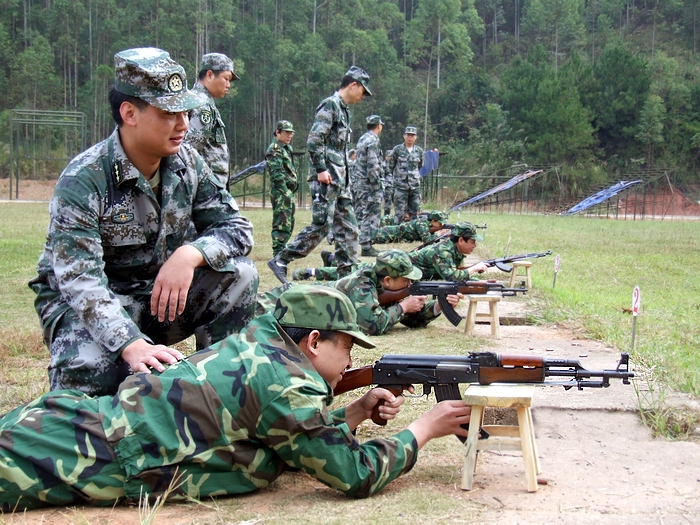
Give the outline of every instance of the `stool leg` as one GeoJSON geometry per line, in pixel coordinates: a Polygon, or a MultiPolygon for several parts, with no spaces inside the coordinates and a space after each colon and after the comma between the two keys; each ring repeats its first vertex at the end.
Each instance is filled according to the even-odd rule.
{"type": "Polygon", "coordinates": [[[465,327],[465,333],[468,335],[473,335],[475,325],[476,317],[476,302],[469,299],[469,304],[467,316],[467,321],[465,327]]]}
{"type": "Polygon", "coordinates": [[[464,490],[471,490],[473,485],[473,478],[476,465],[477,445],[479,430],[483,418],[484,406],[472,406],[471,417],[469,427],[469,434],[466,443],[466,454],[463,467],[461,487],[464,490]]]}
{"type": "Polygon", "coordinates": [[[516,280],[517,275],[516,274],[516,267],[513,267],[510,273],[509,288],[513,288],[516,280]]]}
{"type": "Polygon", "coordinates": [[[518,404],[517,408],[518,420],[523,458],[524,458],[527,487],[528,492],[535,492],[538,490],[536,474],[536,466],[532,439],[533,433],[527,412],[529,408],[518,404]]]}
{"type": "Polygon", "coordinates": [[[499,316],[498,301],[490,301],[489,306],[491,321],[491,333],[496,339],[500,339],[500,323],[499,316]]]}
{"type": "Polygon", "coordinates": [[[527,413],[528,423],[530,428],[531,434],[531,440],[533,452],[535,463],[535,470],[537,474],[541,474],[541,468],[539,460],[539,455],[534,433],[534,426],[530,407],[527,407],[527,413]]]}
{"type": "Polygon", "coordinates": [[[532,288],[531,273],[531,267],[527,266],[529,267],[526,267],[526,281],[528,290],[532,288]]]}

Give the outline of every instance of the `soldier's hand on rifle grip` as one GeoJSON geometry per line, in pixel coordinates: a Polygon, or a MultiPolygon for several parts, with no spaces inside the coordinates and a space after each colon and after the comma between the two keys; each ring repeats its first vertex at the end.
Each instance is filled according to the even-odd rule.
{"type": "Polygon", "coordinates": [[[486,271],[489,267],[490,266],[483,262],[480,262],[468,268],[469,274],[472,275],[475,273],[482,273],[486,271]]]}
{"type": "MultiPolygon", "coordinates": [[[[363,402],[365,397],[371,409],[371,418],[374,423],[382,426],[386,425],[387,421],[396,417],[400,411],[400,407],[406,399],[402,396],[403,388],[397,388],[393,387],[383,388],[378,387],[371,390],[363,397],[363,402]]],[[[413,386],[409,385],[406,389],[413,393],[413,386]]]]}
{"type": "Polygon", "coordinates": [[[412,295],[407,297],[399,303],[404,313],[403,314],[420,312],[425,304],[428,296],[422,296],[412,295]]]}

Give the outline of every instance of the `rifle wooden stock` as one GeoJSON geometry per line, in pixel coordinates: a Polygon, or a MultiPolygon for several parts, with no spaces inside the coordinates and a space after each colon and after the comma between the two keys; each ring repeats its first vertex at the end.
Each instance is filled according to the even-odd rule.
{"type": "Polygon", "coordinates": [[[367,366],[346,371],[343,376],[342,381],[339,382],[334,389],[334,395],[338,395],[361,387],[373,385],[373,366],[367,366]]]}
{"type": "MultiPolygon", "coordinates": [[[[394,291],[386,290],[378,295],[379,305],[384,306],[398,302],[411,295],[411,286],[394,291]]],[[[486,294],[488,291],[488,283],[485,281],[468,281],[466,284],[458,287],[457,292],[465,295],[470,294],[486,294]]]]}

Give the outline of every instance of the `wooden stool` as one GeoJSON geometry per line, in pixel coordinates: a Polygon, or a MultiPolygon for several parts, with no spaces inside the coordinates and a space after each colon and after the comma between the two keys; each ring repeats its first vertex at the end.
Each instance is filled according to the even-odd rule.
{"type": "Polygon", "coordinates": [[[479,294],[469,294],[465,296],[469,302],[468,312],[466,317],[465,334],[470,335],[474,335],[474,328],[477,321],[489,321],[491,328],[491,333],[496,339],[500,339],[500,327],[498,307],[498,303],[501,299],[501,295],[479,294]],[[488,302],[489,309],[489,313],[477,313],[477,302],[488,302]]]}
{"type": "Polygon", "coordinates": [[[471,491],[476,467],[477,451],[482,450],[522,450],[528,492],[536,492],[538,488],[536,475],[541,473],[530,408],[535,385],[527,384],[497,385],[470,385],[463,396],[466,404],[472,407],[469,433],[466,443],[466,455],[463,468],[461,489],[471,491]],[[479,430],[483,422],[484,410],[486,406],[505,407],[517,407],[518,426],[500,425],[490,425],[482,427],[491,435],[486,439],[478,440],[479,430]]]}
{"type": "Polygon", "coordinates": [[[513,268],[511,272],[509,284],[510,288],[514,287],[515,282],[518,277],[525,277],[527,289],[532,289],[531,272],[531,267],[533,263],[530,261],[515,261],[511,263],[513,268]],[[518,268],[525,268],[525,274],[518,273],[518,268]]]}

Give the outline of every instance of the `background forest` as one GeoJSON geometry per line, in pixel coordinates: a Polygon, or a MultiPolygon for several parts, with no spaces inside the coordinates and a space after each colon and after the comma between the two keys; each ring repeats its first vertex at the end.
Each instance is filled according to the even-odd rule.
{"type": "Polygon", "coordinates": [[[354,140],[364,132],[364,117],[378,112],[387,124],[380,140],[386,148],[400,142],[404,125],[419,126],[419,143],[446,151],[442,168],[463,174],[492,171],[521,161],[530,164],[562,163],[569,189],[608,179],[638,167],[676,167],[681,181],[695,183],[700,143],[700,63],[698,59],[698,0],[86,0],[0,0],[0,161],[0,176],[7,177],[9,109],[15,108],[82,111],[87,115],[89,145],[106,137],[114,126],[106,106],[106,92],[113,79],[113,53],[129,47],[156,46],[168,51],[186,68],[191,85],[202,53],[216,51],[234,57],[240,79],[219,105],[227,126],[232,166],[242,168],[262,160],[276,119],[290,119],[297,129],[296,148],[301,149],[318,102],[335,90],[344,72],[354,63],[368,71],[375,95],[354,107],[354,140]]]}

